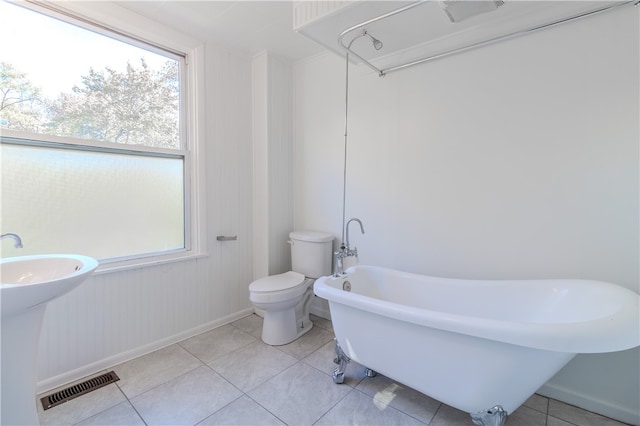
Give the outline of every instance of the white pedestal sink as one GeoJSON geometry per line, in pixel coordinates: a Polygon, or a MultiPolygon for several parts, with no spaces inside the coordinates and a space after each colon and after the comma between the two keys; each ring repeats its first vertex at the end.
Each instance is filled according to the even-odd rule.
{"type": "Polygon", "coordinates": [[[0,425],[39,425],[36,403],[37,352],[44,313],[48,302],[65,294],[75,288],[91,275],[98,265],[96,260],[85,256],[61,254],[17,257],[0,260],[1,346],[1,395],[0,425]]]}

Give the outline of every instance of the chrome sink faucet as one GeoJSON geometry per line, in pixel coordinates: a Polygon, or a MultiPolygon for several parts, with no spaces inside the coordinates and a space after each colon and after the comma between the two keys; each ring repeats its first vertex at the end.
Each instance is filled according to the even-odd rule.
{"type": "Polygon", "coordinates": [[[13,233],[7,233],[0,235],[0,240],[2,240],[6,238],[12,238],[14,241],[14,247],[17,248],[23,248],[22,241],[20,237],[17,234],[13,233]]]}
{"type": "Polygon", "coordinates": [[[358,258],[357,246],[351,249],[349,241],[349,227],[350,223],[354,221],[358,223],[360,226],[362,234],[365,233],[363,225],[360,219],[356,218],[351,218],[347,223],[345,227],[346,233],[346,245],[344,241],[339,248],[341,249],[334,253],[334,272],[333,276],[337,277],[344,274],[344,259],[350,257],[358,258]]]}

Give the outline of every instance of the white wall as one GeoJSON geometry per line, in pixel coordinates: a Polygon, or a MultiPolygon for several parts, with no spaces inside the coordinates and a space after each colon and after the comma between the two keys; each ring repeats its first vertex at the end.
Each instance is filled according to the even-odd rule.
{"type": "MultiPolygon", "coordinates": [[[[360,262],[425,274],[465,278],[583,278],[612,281],[640,293],[639,280],[639,29],[638,8],[628,7],[426,64],[380,78],[362,66],[351,68],[347,194],[347,218],[357,216],[365,223],[365,236],[352,227],[351,242],[359,248],[360,262]]],[[[325,230],[341,237],[342,162],[344,114],[344,61],[327,53],[295,65],[294,202],[296,228],[325,230]]],[[[639,423],[640,353],[638,349],[615,354],[578,356],[540,391],[547,394],[632,423],[639,423]]]]}
{"type": "Polygon", "coordinates": [[[253,125],[254,220],[254,279],[285,272],[290,270],[290,247],[287,243],[289,233],[293,227],[293,164],[292,141],[293,137],[292,108],[293,97],[292,90],[292,65],[287,61],[265,51],[255,56],[252,63],[253,125]]]}
{"type": "MultiPolygon", "coordinates": [[[[39,371],[39,391],[44,391],[222,324],[253,312],[249,299],[248,286],[252,279],[253,248],[252,207],[252,192],[251,73],[251,56],[208,44],[205,48],[204,102],[201,108],[206,112],[200,117],[206,141],[202,154],[206,163],[201,177],[204,192],[202,213],[205,217],[207,255],[199,259],[94,276],[77,289],[48,305],[41,337],[38,365],[39,371]],[[216,235],[238,235],[238,241],[216,242],[216,235]]],[[[116,15],[133,23],[141,31],[151,23],[122,11],[116,15]]]]}
{"type": "MultiPolygon", "coordinates": [[[[202,170],[199,184],[203,187],[202,208],[206,256],[193,260],[93,276],[79,288],[48,305],[41,337],[38,362],[39,392],[45,391],[223,324],[253,312],[249,297],[248,286],[254,277],[287,271],[290,266],[289,247],[286,242],[293,225],[292,146],[292,68],[290,63],[266,53],[253,58],[246,54],[209,43],[204,47],[204,81],[196,82],[204,91],[199,120],[206,143],[201,151],[202,170]],[[218,242],[217,235],[238,236],[237,241],[218,242]]],[[[112,4],[101,3],[98,8],[82,3],[68,3],[74,12],[98,19],[134,33],[155,35],[160,31],[168,40],[176,33],[112,4]]]]}

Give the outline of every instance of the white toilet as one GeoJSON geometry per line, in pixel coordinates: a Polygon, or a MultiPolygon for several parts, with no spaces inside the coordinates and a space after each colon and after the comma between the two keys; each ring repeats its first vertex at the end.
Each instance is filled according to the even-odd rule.
{"type": "Polygon", "coordinates": [[[250,299],[254,306],[264,312],[262,340],[269,345],[282,345],[292,342],[310,330],[313,324],[309,319],[309,311],[313,298],[313,284],[317,278],[331,274],[332,250],[333,235],[325,233],[312,231],[294,231],[289,234],[291,249],[292,271],[259,279],[249,284],[250,299]]]}

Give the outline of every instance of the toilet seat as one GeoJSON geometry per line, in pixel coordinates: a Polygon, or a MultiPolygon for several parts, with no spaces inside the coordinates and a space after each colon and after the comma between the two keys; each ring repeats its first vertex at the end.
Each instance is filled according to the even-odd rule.
{"type": "Polygon", "coordinates": [[[250,284],[249,288],[250,292],[250,300],[254,303],[276,303],[290,300],[300,298],[315,280],[306,278],[304,275],[293,271],[290,271],[285,273],[266,277],[257,280],[250,284]]]}
{"type": "Polygon", "coordinates": [[[303,283],[305,279],[305,275],[292,271],[290,271],[285,273],[261,278],[251,283],[249,287],[250,291],[260,293],[275,292],[285,290],[290,290],[303,283]]]}

